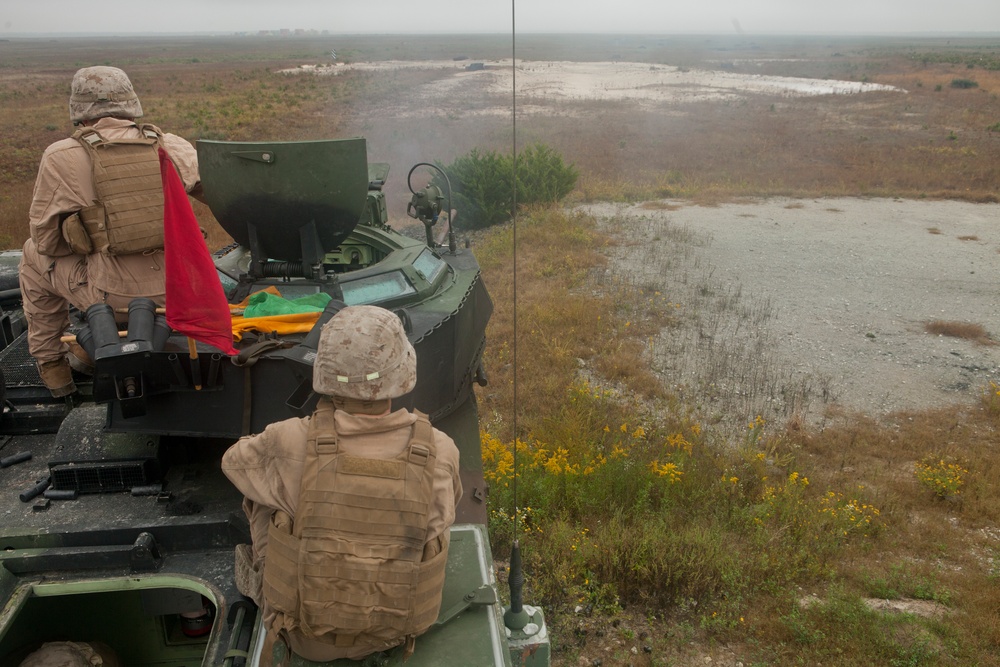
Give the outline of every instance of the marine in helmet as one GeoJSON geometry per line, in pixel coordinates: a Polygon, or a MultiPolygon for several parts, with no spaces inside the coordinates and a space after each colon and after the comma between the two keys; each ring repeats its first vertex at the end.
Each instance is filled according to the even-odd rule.
{"type": "Polygon", "coordinates": [[[432,625],[439,613],[451,526],[462,490],[459,474],[459,452],[451,438],[431,426],[423,414],[391,409],[391,400],[409,392],[416,384],[416,356],[397,315],[376,306],[349,306],[340,311],[322,327],[313,372],[313,389],[322,396],[312,416],[270,424],[261,434],[243,437],[223,455],[222,470],[245,496],[244,508],[250,521],[252,548],[237,548],[236,577],[239,590],[262,606],[268,638],[262,658],[269,665],[272,646],[280,640],[300,657],[319,662],[343,658],[357,659],[404,644],[411,651],[415,637],[432,625]]]}
{"type": "Polygon", "coordinates": [[[67,357],[67,346],[59,340],[67,325],[69,304],[82,311],[96,303],[106,303],[115,308],[125,308],[134,297],[149,297],[162,306],[165,298],[162,244],[162,197],[157,148],[166,150],[190,195],[201,194],[196,150],[187,140],[136,120],[142,116],[141,104],[126,73],[116,67],[96,66],[78,70],[72,80],[69,107],[71,121],[79,128],[73,136],[50,145],[42,155],[29,213],[30,238],[26,242],[20,265],[20,282],[28,328],[29,353],[35,358],[42,380],[55,397],[75,392],[70,363],[85,355],[67,357]]]}

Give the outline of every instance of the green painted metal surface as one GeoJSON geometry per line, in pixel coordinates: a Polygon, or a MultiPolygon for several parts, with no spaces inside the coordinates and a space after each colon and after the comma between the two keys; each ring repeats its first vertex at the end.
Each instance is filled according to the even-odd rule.
{"type": "Polygon", "coordinates": [[[312,223],[323,249],[334,249],[358,223],[366,205],[369,182],[365,139],[345,139],[339,140],[292,142],[251,142],[235,144],[228,142],[198,141],[199,164],[206,199],[219,223],[240,245],[251,246],[251,233],[257,233],[262,250],[272,259],[294,261],[303,258],[299,231],[312,223]]]}

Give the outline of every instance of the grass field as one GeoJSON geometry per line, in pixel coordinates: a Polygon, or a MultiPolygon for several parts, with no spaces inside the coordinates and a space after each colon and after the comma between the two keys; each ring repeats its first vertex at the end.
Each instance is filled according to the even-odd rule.
{"type": "MultiPolygon", "coordinates": [[[[785,425],[755,420],[730,431],[700,423],[687,405],[643,370],[644,341],[661,327],[677,325],[674,307],[660,296],[591,282],[606,260],[599,249],[613,242],[587,217],[545,209],[525,212],[518,233],[518,405],[513,405],[511,229],[494,230],[479,240],[477,249],[496,307],[485,356],[492,383],[482,394],[485,460],[491,488],[493,542],[501,559],[511,538],[510,456],[518,438],[521,469],[520,526],[529,566],[529,599],[546,604],[559,665],[693,665],[712,657],[715,665],[1000,665],[1000,457],[997,452],[1000,388],[988,385],[975,405],[873,419],[849,414],[821,432],[793,419],[785,425]],[[517,409],[519,433],[509,427],[517,409]]],[[[746,73],[876,82],[901,87],[908,92],[816,97],[751,96],[738,101],[695,103],[663,113],[612,103],[587,102],[567,121],[560,103],[517,120],[519,143],[544,142],[581,170],[573,200],[639,201],[669,196],[707,204],[750,196],[888,196],[997,202],[1000,191],[1000,40],[557,36],[519,36],[517,57],[528,60],[619,60],[746,73]]],[[[330,78],[277,74],[280,69],[323,62],[332,47],[342,59],[497,59],[511,56],[509,36],[417,39],[399,35],[317,38],[196,38],[13,40],[0,42],[0,98],[6,114],[0,144],[0,247],[18,247],[27,234],[27,212],[37,160],[46,145],[70,133],[66,104],[70,77],[81,66],[107,63],[129,71],[150,122],[190,139],[273,140],[367,136],[370,160],[394,163],[389,202],[400,221],[405,172],[415,161],[449,161],[475,147],[509,151],[511,117],[463,113],[463,99],[421,100],[427,108],[449,105],[448,113],[411,113],[415,91],[436,81],[435,72],[348,73],[330,78]]],[[[228,241],[205,207],[197,207],[213,246],[228,241]]]]}

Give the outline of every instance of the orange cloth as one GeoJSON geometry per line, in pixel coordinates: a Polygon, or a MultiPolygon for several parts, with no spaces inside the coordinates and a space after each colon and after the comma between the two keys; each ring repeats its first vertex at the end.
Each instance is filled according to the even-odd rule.
{"type": "Polygon", "coordinates": [[[274,332],[280,335],[299,333],[307,333],[311,330],[322,313],[318,312],[312,312],[249,318],[238,316],[232,316],[232,329],[234,340],[242,340],[243,332],[254,331],[261,333],[269,333],[274,332]]]}

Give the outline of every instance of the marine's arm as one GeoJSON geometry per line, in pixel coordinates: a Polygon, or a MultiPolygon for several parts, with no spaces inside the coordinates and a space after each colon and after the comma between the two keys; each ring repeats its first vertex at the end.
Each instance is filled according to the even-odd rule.
{"type": "Polygon", "coordinates": [[[89,169],[80,169],[80,159],[86,160],[82,147],[78,147],[78,151],[59,142],[48,148],[42,156],[29,211],[29,231],[39,253],[48,256],[62,256],[74,254],[62,236],[61,224],[67,216],[93,203],[85,201],[83,193],[86,189],[80,179],[83,175],[90,179],[89,169]]]}
{"type": "Polygon", "coordinates": [[[203,194],[198,163],[197,152],[193,145],[185,139],[173,134],[165,133],[162,138],[164,146],[173,163],[177,168],[188,194],[199,201],[204,203],[203,194]]]}
{"type": "Polygon", "coordinates": [[[456,517],[456,507],[462,496],[463,490],[459,472],[459,452],[452,439],[442,432],[435,429],[434,436],[437,453],[437,460],[434,479],[434,492],[428,527],[428,540],[446,531],[454,522],[456,517]]]}
{"type": "Polygon", "coordinates": [[[222,461],[222,471],[245,497],[254,503],[282,510],[293,516],[301,479],[305,448],[291,446],[299,437],[304,443],[304,429],[299,427],[302,420],[293,419],[269,425],[262,433],[241,438],[225,452],[222,461]]]}

